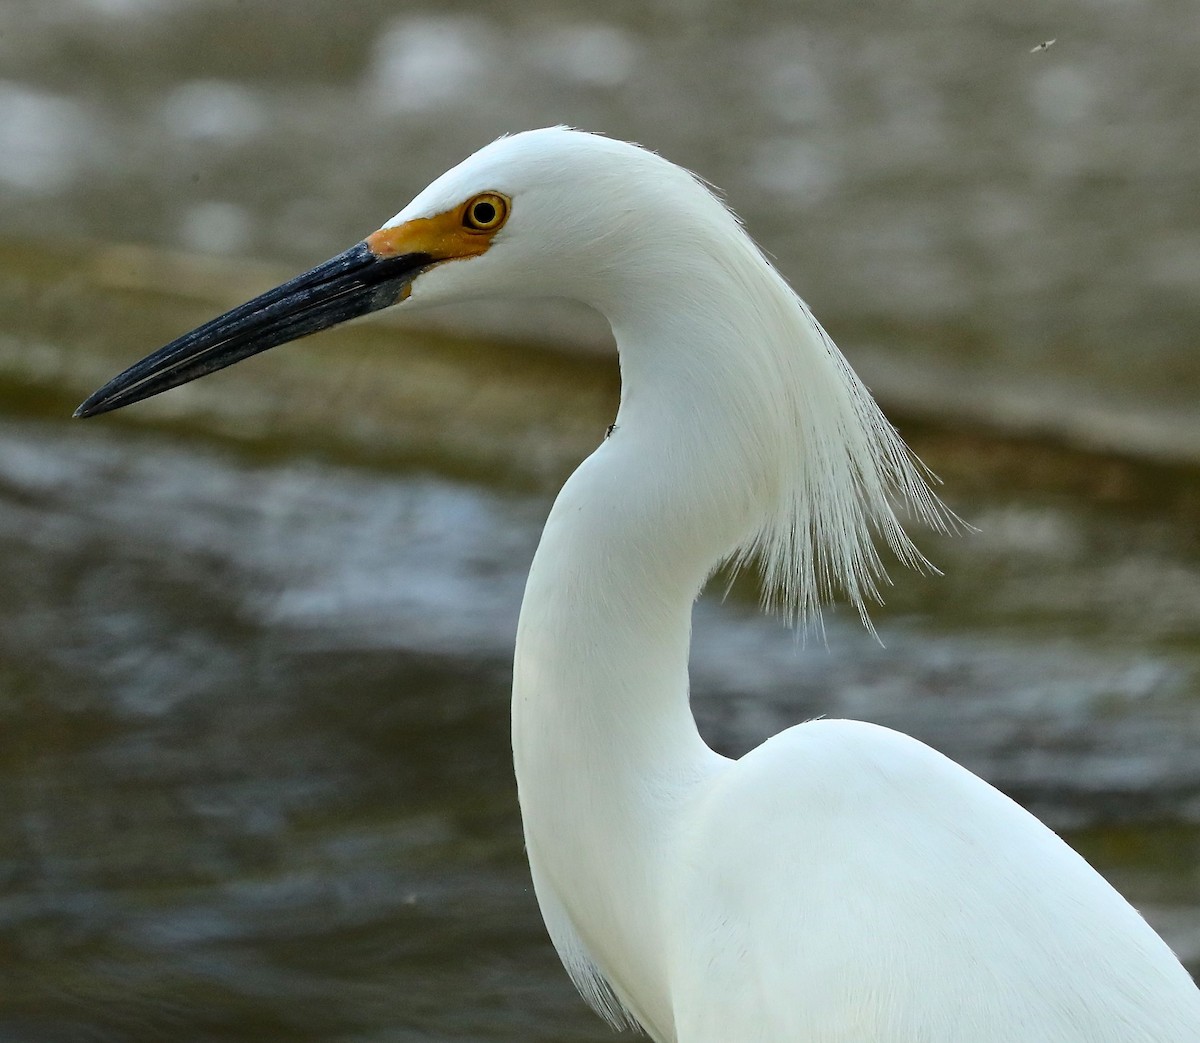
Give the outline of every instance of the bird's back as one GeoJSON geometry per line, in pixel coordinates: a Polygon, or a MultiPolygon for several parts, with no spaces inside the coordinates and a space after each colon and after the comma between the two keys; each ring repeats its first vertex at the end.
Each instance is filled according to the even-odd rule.
{"type": "Polygon", "coordinates": [[[1055,834],[994,788],[920,742],[885,728],[849,721],[813,721],[777,735],[706,784],[683,824],[667,861],[678,884],[667,898],[676,1039],[689,1043],[720,1040],[843,1043],[1192,1043],[1200,1039],[1200,993],[1174,955],[1127,902],[1055,834]]]}

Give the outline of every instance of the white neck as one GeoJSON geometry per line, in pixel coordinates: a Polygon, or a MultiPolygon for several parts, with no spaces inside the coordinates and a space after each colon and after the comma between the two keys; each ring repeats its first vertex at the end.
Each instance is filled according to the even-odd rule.
{"type": "Polygon", "coordinates": [[[556,500],[531,569],[521,613],[514,667],[513,750],[527,846],[544,915],[560,953],[584,994],[613,1014],[593,963],[623,1002],[649,1028],[669,1016],[650,1007],[644,996],[667,996],[655,950],[653,888],[655,841],[663,839],[691,785],[721,761],[701,741],[689,706],[687,670],[692,604],[713,565],[735,547],[745,532],[740,519],[706,517],[698,490],[706,487],[704,476],[677,459],[661,423],[643,423],[628,396],[613,434],[574,474],[556,500]],[[705,516],[709,525],[689,531],[680,520],[705,516]]]}
{"type": "Polygon", "coordinates": [[[519,625],[514,671],[513,734],[514,760],[529,855],[542,908],[555,943],[581,989],[603,1008],[602,988],[587,963],[593,960],[624,1004],[649,1026],[670,1016],[653,1010],[646,996],[666,997],[655,940],[653,900],[654,855],[692,784],[722,761],[702,743],[690,709],[687,672],[692,605],[713,567],[752,534],[756,515],[749,496],[726,479],[739,468],[740,447],[714,439],[708,422],[722,411],[723,382],[682,375],[662,343],[667,335],[680,353],[701,347],[680,329],[658,330],[655,315],[623,316],[614,325],[622,360],[622,403],[612,434],[566,483],[552,510],[530,572],[519,625]]]}
{"type": "MultiPolygon", "coordinates": [[[[692,604],[713,567],[740,550],[760,552],[769,578],[792,608],[814,605],[822,587],[841,582],[859,600],[874,572],[871,527],[878,524],[907,546],[887,502],[890,491],[927,493],[890,427],[808,312],[744,236],[741,252],[706,250],[702,225],[697,248],[667,258],[639,257],[605,299],[593,301],[612,321],[622,363],[622,400],[613,435],[568,479],[552,510],[529,576],[518,632],[514,669],[513,742],[516,774],[531,868],[547,927],[577,985],[601,1012],[620,1017],[603,981],[647,1028],[668,1039],[670,1016],[667,984],[659,980],[656,860],[696,783],[725,763],[700,740],[689,706],[687,669],[692,604]],[[676,301],[669,310],[638,302],[676,301]]],[[[718,241],[728,248],[728,229],[715,222],[718,241]]]]}

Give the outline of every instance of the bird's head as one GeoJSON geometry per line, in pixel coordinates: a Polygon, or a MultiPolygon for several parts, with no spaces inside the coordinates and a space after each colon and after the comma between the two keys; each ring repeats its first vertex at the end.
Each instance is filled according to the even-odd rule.
{"type": "Polygon", "coordinates": [[[903,562],[920,568],[925,562],[894,513],[893,502],[907,502],[919,517],[945,531],[958,523],[929,489],[918,465],[807,307],[777,275],[721,201],[688,172],[637,146],[561,127],[502,137],[439,177],[385,225],[336,257],[198,328],[127,369],[87,399],[75,414],[86,417],[135,403],[283,343],[395,304],[408,307],[484,298],[565,297],[593,305],[611,321],[622,356],[623,389],[639,381],[642,392],[621,396],[626,432],[640,423],[687,490],[721,490],[741,540],[739,553],[762,555],[767,585],[791,614],[813,614],[828,589],[840,584],[863,615],[884,571],[872,538],[880,531],[903,562]],[[677,465],[703,463],[703,478],[677,465]]]}
{"type": "Polygon", "coordinates": [[[636,238],[661,238],[680,226],[671,211],[681,206],[709,208],[731,222],[721,206],[686,173],[649,152],[618,141],[562,128],[549,128],[498,139],[438,178],[392,219],[347,251],[175,340],[114,378],[79,406],[76,416],[91,416],[140,401],[272,347],[403,301],[406,307],[492,297],[569,297],[596,305],[616,283],[637,279],[637,260],[619,246],[636,238]]]}

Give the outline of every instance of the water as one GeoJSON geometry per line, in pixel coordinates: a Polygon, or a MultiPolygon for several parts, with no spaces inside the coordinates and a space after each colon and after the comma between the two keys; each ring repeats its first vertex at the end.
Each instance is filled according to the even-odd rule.
{"type": "MultiPolygon", "coordinates": [[[[16,1040],[159,1039],[171,1031],[199,1039],[607,1039],[574,998],[541,930],[524,863],[506,742],[508,661],[521,586],[548,495],[464,481],[427,466],[365,467],[243,443],[223,448],[119,423],[72,424],[29,418],[0,426],[0,557],[10,584],[0,623],[0,696],[7,740],[0,769],[2,1036],[16,1040]]],[[[1064,495],[1079,479],[1065,463],[1009,447],[1008,468],[1023,456],[1060,480],[965,491],[955,502],[985,530],[978,538],[925,542],[948,576],[903,579],[878,621],[888,648],[878,647],[844,613],[830,617],[828,647],[799,648],[785,630],[755,613],[749,589],[700,605],[694,666],[697,713],[716,747],[734,754],[781,727],[820,712],[871,718],[913,732],[1002,785],[1083,847],[1195,966],[1200,960],[1200,802],[1197,614],[1200,560],[1191,538],[1198,508],[1187,475],[1152,507],[1137,506],[1135,468],[1122,495],[1064,495]]],[[[952,474],[954,457],[933,434],[917,444],[952,474]]]]}
{"type": "Polygon", "coordinates": [[[223,255],[254,255],[305,268],[368,234],[441,170],[501,132],[565,122],[645,142],[717,183],[875,386],[932,416],[958,411],[972,418],[1175,459],[1200,457],[1199,367],[1190,332],[1200,326],[1200,154],[1191,146],[1200,28],[1191,0],[1123,3],[1084,0],[943,5],[765,1],[733,6],[677,0],[651,6],[528,2],[508,11],[491,4],[356,0],[332,17],[324,4],[232,5],[210,0],[8,0],[0,9],[0,236],[145,242],[223,255]],[[1056,45],[1033,55],[1030,47],[1052,36],[1056,45]]]}
{"type": "Polygon", "coordinates": [[[920,541],[945,576],[896,575],[873,642],[845,610],[827,615],[827,640],[802,644],[756,609],[753,581],[718,582],[697,608],[693,699],[704,736],[729,755],[816,713],[867,718],[913,733],[997,783],[1066,835],[1140,907],[1196,973],[1200,968],[1200,425],[1196,413],[1197,158],[1189,143],[1198,26],[1182,3],[928,6],[754,4],[487,7],[357,2],[333,22],[322,4],[226,5],[200,0],[79,0],[0,7],[0,692],[0,1040],[610,1040],[574,995],[541,928],[524,861],[508,751],[509,660],[523,578],[554,490],[610,423],[618,391],[611,357],[558,348],[597,341],[596,323],[562,312],[533,345],[511,312],[473,314],[511,342],[367,323],[272,353],[128,411],[84,424],[65,419],[82,396],[145,351],[369,231],[446,164],[501,130],[564,120],[647,141],[717,181],[838,336],[978,535],[920,541]]]}

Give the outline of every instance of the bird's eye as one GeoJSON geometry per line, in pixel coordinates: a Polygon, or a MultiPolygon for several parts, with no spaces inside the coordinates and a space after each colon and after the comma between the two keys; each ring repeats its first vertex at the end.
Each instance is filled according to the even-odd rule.
{"type": "Polygon", "coordinates": [[[482,232],[493,232],[500,228],[507,219],[509,208],[509,200],[499,193],[489,192],[475,197],[466,206],[463,213],[463,224],[468,230],[482,232]]]}

